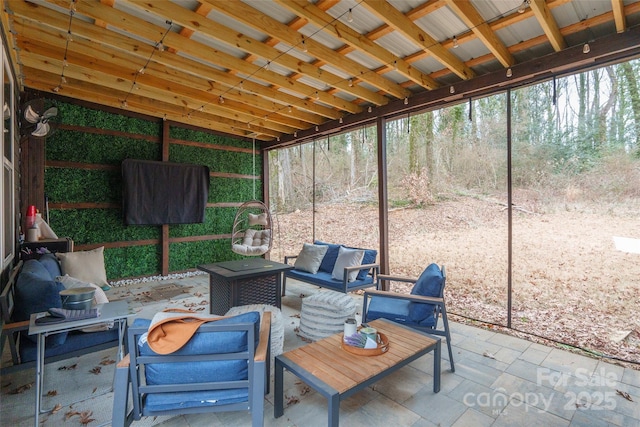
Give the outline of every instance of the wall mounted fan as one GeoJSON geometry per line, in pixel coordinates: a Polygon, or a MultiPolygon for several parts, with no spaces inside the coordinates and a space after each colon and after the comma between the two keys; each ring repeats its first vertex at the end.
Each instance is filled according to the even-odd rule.
{"type": "Polygon", "coordinates": [[[48,104],[44,99],[34,99],[25,104],[23,114],[27,127],[35,127],[30,132],[31,135],[37,137],[46,137],[51,135],[57,128],[59,121],[58,110],[56,106],[48,104]]]}

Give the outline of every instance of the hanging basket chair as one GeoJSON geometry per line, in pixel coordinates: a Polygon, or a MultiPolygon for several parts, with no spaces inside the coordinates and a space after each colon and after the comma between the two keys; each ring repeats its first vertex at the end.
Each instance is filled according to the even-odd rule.
{"type": "Polygon", "coordinates": [[[272,246],[272,218],[268,208],[263,202],[256,200],[252,200],[244,203],[239,207],[234,219],[231,244],[233,252],[245,256],[258,256],[263,255],[270,251],[272,246]]]}

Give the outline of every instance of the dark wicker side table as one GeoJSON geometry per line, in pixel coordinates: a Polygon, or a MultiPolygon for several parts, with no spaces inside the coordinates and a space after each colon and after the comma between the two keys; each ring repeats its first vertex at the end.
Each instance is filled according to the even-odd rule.
{"type": "Polygon", "coordinates": [[[203,265],[199,265],[198,269],[207,272],[210,277],[210,314],[223,315],[232,307],[253,304],[267,304],[281,308],[281,299],[282,277],[284,272],[293,268],[293,266],[259,258],[253,258],[241,260],[221,262],[203,265]]]}

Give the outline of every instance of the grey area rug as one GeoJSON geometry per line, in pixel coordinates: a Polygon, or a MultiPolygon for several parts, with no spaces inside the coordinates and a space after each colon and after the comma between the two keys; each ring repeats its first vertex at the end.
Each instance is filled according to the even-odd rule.
{"type": "MultiPolygon", "coordinates": [[[[91,426],[110,425],[112,416],[113,394],[112,388],[115,369],[115,357],[116,347],[82,356],[48,364],[45,368],[42,408],[48,411],[40,415],[40,426],[77,426],[86,425],[91,426]]],[[[0,418],[0,425],[15,427],[33,427],[35,412],[35,369],[31,368],[5,375],[1,379],[1,396],[2,408],[0,418]]],[[[146,426],[157,425],[171,417],[157,417],[142,420],[134,424],[138,426],[146,426]]]]}

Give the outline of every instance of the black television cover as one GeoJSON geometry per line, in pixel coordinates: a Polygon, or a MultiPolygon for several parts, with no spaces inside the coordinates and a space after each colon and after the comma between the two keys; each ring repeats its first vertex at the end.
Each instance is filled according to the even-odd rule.
{"type": "Polygon", "coordinates": [[[123,200],[124,222],[128,225],[148,225],[200,223],[204,222],[206,204],[208,197],[210,179],[208,166],[190,164],[130,159],[122,161],[123,189],[123,200]]]}

